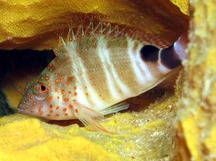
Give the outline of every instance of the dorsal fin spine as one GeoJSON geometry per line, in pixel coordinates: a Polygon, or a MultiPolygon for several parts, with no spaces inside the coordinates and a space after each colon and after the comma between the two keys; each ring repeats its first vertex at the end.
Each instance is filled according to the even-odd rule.
{"type": "Polygon", "coordinates": [[[86,29],[85,28],[84,34],[86,35],[91,32],[93,32],[94,26],[93,28],[93,23],[91,21],[86,29]]]}
{"type": "Polygon", "coordinates": [[[84,35],[83,25],[79,25],[79,27],[77,29],[75,36],[77,38],[84,35]]]}
{"type": "Polygon", "coordinates": [[[72,41],[77,39],[76,38],[75,36],[72,28],[70,28],[68,32],[67,39],[67,44],[72,41]]]}
{"type": "Polygon", "coordinates": [[[66,44],[62,36],[60,36],[59,39],[59,48],[61,48],[65,46],[66,44]]]}
{"type": "Polygon", "coordinates": [[[59,50],[56,48],[54,48],[53,51],[56,56],[59,54],[59,50]]]}

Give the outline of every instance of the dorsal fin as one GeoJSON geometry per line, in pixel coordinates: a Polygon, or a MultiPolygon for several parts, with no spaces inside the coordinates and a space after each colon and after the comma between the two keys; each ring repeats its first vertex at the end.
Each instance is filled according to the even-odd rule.
{"type": "Polygon", "coordinates": [[[66,44],[68,44],[68,43],[73,41],[77,38],[75,36],[72,28],[70,28],[67,35],[67,39],[66,44]]]}
{"type": "Polygon", "coordinates": [[[82,38],[84,36],[84,32],[83,25],[79,25],[79,26],[76,31],[75,38],[77,39],[78,38],[82,38]]]}
{"type": "Polygon", "coordinates": [[[58,48],[55,48],[53,49],[54,53],[56,56],[48,65],[44,70],[43,72],[45,73],[50,72],[60,73],[60,70],[63,65],[66,65],[71,63],[71,59],[68,55],[68,50],[67,52],[66,44],[62,36],[60,36],[59,39],[59,43],[58,48]]]}
{"type": "Polygon", "coordinates": [[[57,48],[53,50],[56,56],[56,57],[51,63],[57,68],[63,64],[64,63],[69,62],[69,58],[72,58],[74,52],[74,56],[76,56],[76,53],[82,53],[82,51],[87,49],[96,47],[97,45],[97,39],[101,36],[103,35],[107,42],[108,41],[111,45],[113,44],[117,46],[119,46],[126,43],[126,38],[127,38],[138,41],[139,42],[145,44],[149,44],[157,46],[160,48],[164,48],[169,46],[170,44],[165,41],[159,37],[157,36],[153,36],[150,34],[146,33],[142,33],[138,31],[128,30],[126,33],[124,29],[120,30],[118,26],[118,25],[112,27],[111,23],[103,22],[99,22],[95,27],[93,23],[94,22],[90,22],[88,26],[84,29],[83,25],[80,25],[77,29],[75,33],[71,27],[69,30],[67,36],[66,43],[61,35],[59,38],[59,44],[57,48]],[[70,53],[68,51],[69,49],[70,53]]]}

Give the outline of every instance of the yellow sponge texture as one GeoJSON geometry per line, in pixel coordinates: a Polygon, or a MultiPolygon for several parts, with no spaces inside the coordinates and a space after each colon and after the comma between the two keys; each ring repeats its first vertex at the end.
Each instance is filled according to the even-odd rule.
{"type": "MultiPolygon", "coordinates": [[[[116,134],[109,134],[101,132],[96,132],[88,131],[85,127],[81,127],[76,124],[72,124],[68,126],[61,126],[47,123],[38,119],[18,114],[7,116],[0,118],[0,160],[4,161],[13,160],[19,161],[28,160],[32,161],[39,160],[63,160],[67,161],[76,160],[99,160],[103,161],[118,160],[187,160],[191,158],[195,160],[214,160],[216,153],[216,126],[215,122],[216,104],[215,100],[216,92],[216,76],[215,54],[216,50],[215,45],[216,28],[215,23],[215,2],[209,0],[204,2],[200,1],[194,1],[190,2],[193,13],[193,17],[191,17],[189,34],[190,42],[188,49],[188,61],[184,63],[184,68],[177,85],[177,92],[173,92],[172,88],[165,92],[165,96],[160,92],[164,90],[161,86],[137,98],[131,100],[131,107],[128,111],[108,116],[100,123],[111,131],[116,131],[116,134]],[[156,102],[150,105],[156,97],[156,102]]],[[[180,34],[186,29],[189,20],[187,16],[182,14],[181,12],[188,14],[188,0],[173,0],[170,2],[166,0],[156,1],[149,0],[139,1],[113,0],[94,1],[84,0],[80,1],[74,0],[57,1],[49,0],[45,1],[39,0],[15,0],[13,1],[1,0],[0,5],[3,6],[0,11],[0,49],[51,49],[56,46],[58,37],[55,33],[62,32],[61,28],[68,28],[71,26],[77,26],[86,14],[97,15],[97,19],[104,21],[108,21],[123,26],[160,35],[170,42],[173,43],[180,34]],[[177,4],[179,8],[173,4],[177,4]]],[[[11,106],[16,107],[21,96],[18,91],[13,91],[13,87],[9,84],[4,86],[3,89],[11,106]]],[[[19,86],[23,86],[25,80],[17,75],[14,79],[19,86]]],[[[64,125],[66,123],[57,123],[64,125]]]]}

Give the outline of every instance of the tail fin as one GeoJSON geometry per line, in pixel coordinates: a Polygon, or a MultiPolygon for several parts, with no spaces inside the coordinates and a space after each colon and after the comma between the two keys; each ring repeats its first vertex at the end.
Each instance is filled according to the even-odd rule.
{"type": "MultiPolygon", "coordinates": [[[[153,45],[144,45],[140,51],[141,57],[144,62],[157,63],[158,63],[164,67],[167,67],[164,69],[168,69],[170,70],[175,68],[182,64],[182,61],[186,59],[186,48],[189,41],[188,40],[188,33],[186,32],[184,33],[183,33],[175,43],[169,47],[164,49],[160,49],[157,47],[153,45]]],[[[161,70],[163,69],[162,67],[161,70]]]]}
{"type": "Polygon", "coordinates": [[[186,59],[186,51],[187,45],[189,41],[188,37],[188,33],[186,30],[186,32],[182,34],[174,44],[173,46],[174,48],[175,53],[177,54],[182,61],[186,59]]]}
{"type": "Polygon", "coordinates": [[[162,49],[160,54],[161,62],[163,65],[169,69],[172,69],[182,64],[182,61],[186,59],[186,50],[185,52],[188,43],[187,32],[185,32],[185,33],[181,35],[177,41],[171,46],[169,48],[163,49],[162,49]]]}

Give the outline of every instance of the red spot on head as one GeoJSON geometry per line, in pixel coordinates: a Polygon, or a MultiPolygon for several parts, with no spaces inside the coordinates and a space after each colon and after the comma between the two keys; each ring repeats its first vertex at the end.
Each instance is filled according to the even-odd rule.
{"type": "Polygon", "coordinates": [[[53,110],[50,110],[50,113],[53,113],[53,110]]]}
{"type": "Polygon", "coordinates": [[[57,78],[55,81],[58,85],[59,81],[57,78]]]}
{"type": "Polygon", "coordinates": [[[56,106],[56,109],[57,111],[60,107],[61,106],[56,106]]]}
{"type": "Polygon", "coordinates": [[[70,60],[70,58],[69,58],[66,60],[67,64],[70,60]]]}
{"type": "Polygon", "coordinates": [[[77,92],[74,92],[75,97],[77,94],[77,92]]]}
{"type": "Polygon", "coordinates": [[[63,90],[62,88],[61,93],[64,94],[65,92],[64,88],[63,90]]]}
{"type": "Polygon", "coordinates": [[[86,96],[90,95],[87,93],[89,92],[84,93],[86,94],[86,96]]]}
{"type": "Polygon", "coordinates": [[[59,115],[59,113],[56,113],[58,114],[54,115],[58,117],[59,115]]]}
{"type": "Polygon", "coordinates": [[[78,87],[74,86],[74,90],[78,89],[76,88],[78,87]]]}
{"type": "Polygon", "coordinates": [[[49,107],[52,108],[53,108],[53,107],[52,103],[49,107]]]}
{"type": "Polygon", "coordinates": [[[69,98],[64,98],[64,101],[67,102],[69,101],[69,98]]]}
{"type": "Polygon", "coordinates": [[[50,102],[51,101],[53,97],[51,96],[49,97],[48,97],[47,101],[50,102]]]}
{"type": "Polygon", "coordinates": [[[38,114],[43,115],[43,111],[39,111],[41,112],[38,114]]]}
{"type": "Polygon", "coordinates": [[[61,78],[60,76],[60,81],[63,81],[64,79],[63,75],[61,78]]]}
{"type": "Polygon", "coordinates": [[[67,110],[67,108],[63,108],[63,111],[66,112],[67,110]]]}
{"type": "Polygon", "coordinates": [[[68,106],[71,110],[73,107],[73,105],[71,104],[68,106]]]}
{"type": "Polygon", "coordinates": [[[78,113],[79,112],[78,109],[75,109],[75,112],[78,113]]]}
{"type": "Polygon", "coordinates": [[[58,88],[55,88],[55,92],[58,92],[58,88]]]}
{"type": "Polygon", "coordinates": [[[74,76],[70,76],[72,77],[68,77],[68,79],[66,80],[71,81],[74,79],[74,76]]]}
{"type": "Polygon", "coordinates": [[[59,60],[56,56],[55,60],[58,64],[59,62],[59,60]]]}

